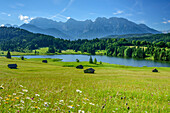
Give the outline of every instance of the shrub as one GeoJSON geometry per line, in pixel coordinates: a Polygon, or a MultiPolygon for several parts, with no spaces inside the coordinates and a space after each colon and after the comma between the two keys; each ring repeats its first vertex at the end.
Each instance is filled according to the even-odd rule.
{"type": "Polygon", "coordinates": [[[76,62],[80,62],[79,59],[76,59],[76,62]]]}
{"type": "Polygon", "coordinates": [[[20,60],[24,60],[24,56],[19,57],[22,59],[20,60]]]}

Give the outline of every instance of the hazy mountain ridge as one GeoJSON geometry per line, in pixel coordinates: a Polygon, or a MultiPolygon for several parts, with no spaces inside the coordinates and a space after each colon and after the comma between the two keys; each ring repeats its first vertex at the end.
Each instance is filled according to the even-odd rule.
{"type": "Polygon", "coordinates": [[[139,34],[150,33],[155,34],[160,33],[159,31],[152,29],[147,26],[143,24],[137,24],[128,20],[124,18],[110,17],[112,18],[99,17],[94,21],[91,20],[79,21],[76,20],[71,18],[65,22],[60,22],[54,21],[50,19],[42,18],[38,17],[30,21],[30,23],[21,25],[20,28],[25,29],[32,32],[37,33],[41,33],[54,36],[55,37],[67,39],[76,39],[81,38],[79,39],[85,38],[90,39],[98,37],[98,38],[103,37],[110,35],[115,35],[134,34],[139,34]]]}

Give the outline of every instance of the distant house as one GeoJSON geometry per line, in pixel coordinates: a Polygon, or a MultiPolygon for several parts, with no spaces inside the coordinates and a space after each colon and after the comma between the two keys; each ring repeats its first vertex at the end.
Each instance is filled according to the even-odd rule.
{"type": "Polygon", "coordinates": [[[159,71],[155,68],[151,71],[153,72],[157,72],[159,71]]]}
{"type": "Polygon", "coordinates": [[[46,60],[42,60],[43,63],[48,63],[48,61],[46,60]]]}
{"type": "Polygon", "coordinates": [[[79,65],[75,68],[79,69],[83,69],[83,66],[81,65],[79,65]]]}
{"type": "Polygon", "coordinates": [[[84,70],[84,73],[94,73],[95,70],[93,68],[89,68],[89,69],[84,70]]]}
{"type": "Polygon", "coordinates": [[[13,69],[17,69],[17,64],[8,64],[8,68],[13,69]]]}

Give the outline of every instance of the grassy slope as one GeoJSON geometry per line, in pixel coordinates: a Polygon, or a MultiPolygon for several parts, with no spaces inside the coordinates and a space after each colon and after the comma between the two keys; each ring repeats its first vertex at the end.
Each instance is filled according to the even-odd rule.
{"type": "Polygon", "coordinates": [[[63,62],[54,62],[50,59],[48,64],[41,63],[41,59],[31,59],[22,61],[15,59],[8,59],[0,57],[0,84],[3,84],[4,89],[0,89],[0,97],[4,98],[0,100],[0,111],[3,112],[11,111],[16,112],[20,111],[25,112],[32,112],[45,111],[49,112],[58,110],[58,112],[68,112],[69,110],[73,112],[77,112],[78,110],[82,110],[92,112],[106,112],[110,113],[114,111],[117,112],[126,112],[130,111],[135,112],[168,112],[168,104],[170,100],[169,95],[170,91],[169,90],[170,80],[169,78],[170,68],[157,68],[159,71],[159,73],[151,73],[152,68],[148,67],[130,67],[104,63],[103,65],[98,65],[90,64],[87,62],[79,62],[81,63],[71,62],[67,63],[63,62]],[[79,64],[82,64],[88,67],[84,68],[92,67],[96,70],[94,74],[84,74],[83,70],[77,69],[74,67],[64,67],[67,66],[75,66],[79,64]],[[6,65],[10,63],[18,63],[18,69],[8,69],[6,65]],[[81,93],[75,92],[77,88],[83,92],[81,93]],[[27,88],[28,92],[21,91],[27,88]],[[44,102],[51,102],[47,104],[44,106],[44,102]],[[17,92],[22,92],[25,94],[20,94],[17,92]],[[35,94],[39,94],[39,97],[35,96],[35,94]],[[73,106],[74,108],[70,108],[67,106],[73,106]],[[130,110],[126,109],[129,105],[130,110]],[[23,84],[24,88],[19,86],[23,84]],[[125,99],[121,99],[121,97],[126,97],[125,99]],[[29,97],[33,99],[25,99],[29,97]],[[60,100],[64,100],[64,102],[60,102],[60,100]],[[13,93],[18,93],[14,96],[13,93]],[[23,104],[21,100],[25,101],[23,104]],[[95,105],[90,105],[93,103],[95,105]],[[128,105],[124,104],[128,103],[128,105]]]}
{"type": "MultiPolygon", "coordinates": [[[[24,55],[55,55],[53,54],[55,53],[47,53],[48,49],[48,47],[43,47],[45,48],[36,49],[36,52],[38,53],[35,54],[35,50],[34,50],[31,52],[25,52],[27,53],[19,52],[10,52],[12,56],[13,55],[21,56],[24,55]]],[[[58,54],[58,55],[63,54],[81,54],[90,55],[90,54],[86,52],[82,53],[81,52],[81,51],[74,52],[76,51],[72,50],[68,49],[70,50],[62,50],[62,53],[60,53],[56,52],[55,54],[58,54]]],[[[105,51],[106,50],[98,50],[97,52],[96,50],[96,55],[104,55],[105,51]]],[[[7,53],[7,51],[0,51],[0,56],[5,56],[7,53]]]]}

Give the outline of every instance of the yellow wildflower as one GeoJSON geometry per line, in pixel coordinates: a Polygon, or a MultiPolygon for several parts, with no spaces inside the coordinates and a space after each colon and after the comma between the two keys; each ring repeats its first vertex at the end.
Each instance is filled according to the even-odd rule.
{"type": "Polygon", "coordinates": [[[6,98],[7,102],[9,99],[10,98],[6,98]]]}
{"type": "Polygon", "coordinates": [[[13,101],[15,101],[15,99],[10,99],[13,101]]]}
{"type": "Polygon", "coordinates": [[[17,99],[19,99],[19,97],[14,97],[17,99]]]}
{"type": "Polygon", "coordinates": [[[11,97],[11,95],[8,95],[8,97],[11,97]]]}

